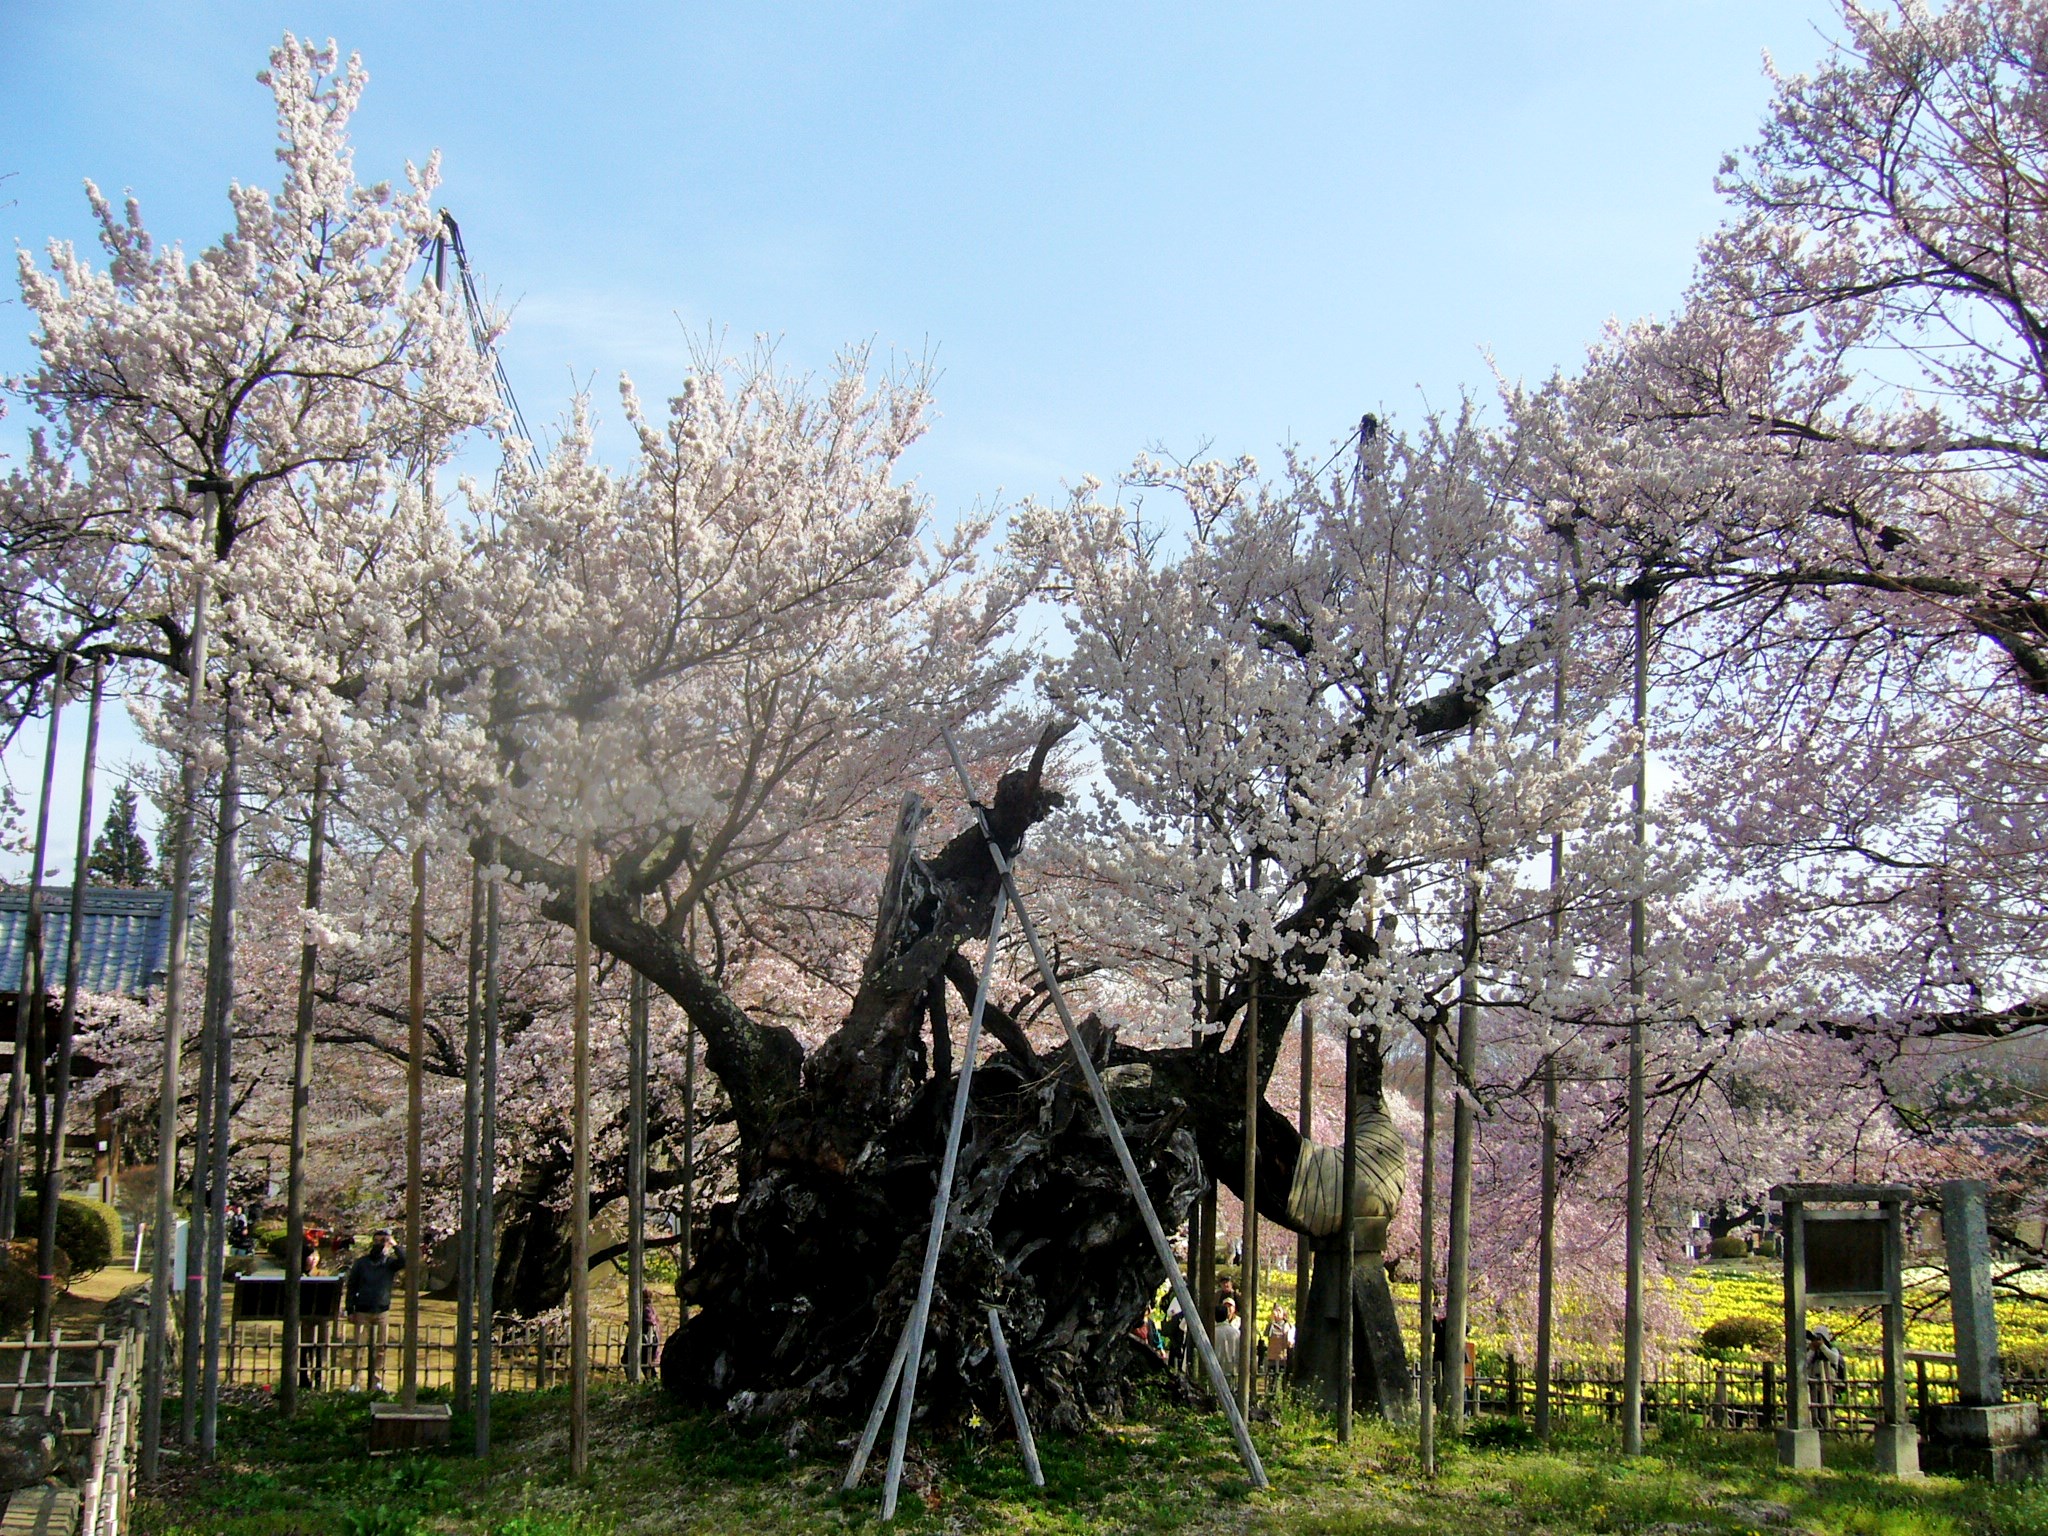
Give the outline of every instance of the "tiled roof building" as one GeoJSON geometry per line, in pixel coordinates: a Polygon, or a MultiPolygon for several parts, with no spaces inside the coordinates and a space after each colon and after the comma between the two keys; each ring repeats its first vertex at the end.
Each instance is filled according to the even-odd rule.
{"type": "MultiPolygon", "coordinates": [[[[138,999],[157,993],[167,968],[170,891],[87,886],[81,940],[81,987],[87,992],[124,995],[138,999]]],[[[44,965],[47,995],[60,996],[65,985],[71,900],[70,887],[45,887],[41,898],[44,934],[44,965]]],[[[26,890],[0,891],[0,994],[19,993],[26,937],[28,898],[26,890]]]]}

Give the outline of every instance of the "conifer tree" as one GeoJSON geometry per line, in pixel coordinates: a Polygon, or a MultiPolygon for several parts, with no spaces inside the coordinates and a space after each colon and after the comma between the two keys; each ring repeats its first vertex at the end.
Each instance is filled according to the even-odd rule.
{"type": "Polygon", "coordinates": [[[132,786],[124,784],[116,789],[88,864],[88,884],[126,887],[154,886],[160,882],[149,847],[137,824],[137,798],[132,786]]]}

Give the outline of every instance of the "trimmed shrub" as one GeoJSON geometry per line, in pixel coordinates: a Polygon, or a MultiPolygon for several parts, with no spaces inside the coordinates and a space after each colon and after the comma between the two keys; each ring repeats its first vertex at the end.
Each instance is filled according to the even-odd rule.
{"type": "MultiPolygon", "coordinates": [[[[66,1195],[60,1199],[56,1232],[57,1245],[69,1261],[71,1279],[83,1279],[106,1267],[111,1260],[119,1224],[117,1215],[111,1230],[103,1213],[111,1209],[99,1202],[66,1195]]],[[[16,1239],[30,1244],[32,1252],[40,1229],[40,1195],[24,1192],[17,1206],[16,1239]]]]}
{"type": "Polygon", "coordinates": [[[14,1334],[26,1327],[32,1316],[37,1296],[34,1244],[0,1243],[0,1334],[14,1334]]]}
{"type": "Polygon", "coordinates": [[[1709,1247],[1709,1257],[1716,1260],[1737,1259],[1745,1257],[1749,1251],[1747,1243],[1741,1236],[1731,1233],[1713,1240],[1709,1247]]]}
{"type": "Polygon", "coordinates": [[[66,1203],[76,1203],[96,1213],[107,1227],[112,1255],[117,1259],[124,1250],[125,1231],[123,1218],[116,1206],[79,1194],[67,1194],[62,1197],[66,1203]]]}
{"type": "Polygon", "coordinates": [[[1701,1332],[1699,1343],[1702,1350],[1714,1352],[1751,1352],[1774,1353],[1783,1350],[1783,1325],[1776,1319],[1751,1315],[1737,1315],[1719,1319],[1707,1325],[1701,1332]]]}

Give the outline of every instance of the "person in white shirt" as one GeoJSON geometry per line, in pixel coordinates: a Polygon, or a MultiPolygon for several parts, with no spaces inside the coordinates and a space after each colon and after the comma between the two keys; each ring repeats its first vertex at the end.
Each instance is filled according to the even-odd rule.
{"type": "Polygon", "coordinates": [[[1214,1345],[1226,1379],[1236,1383],[1243,1344],[1241,1327],[1234,1298],[1225,1296],[1220,1302],[1216,1311],[1217,1323],[1214,1338],[1214,1345]]]}

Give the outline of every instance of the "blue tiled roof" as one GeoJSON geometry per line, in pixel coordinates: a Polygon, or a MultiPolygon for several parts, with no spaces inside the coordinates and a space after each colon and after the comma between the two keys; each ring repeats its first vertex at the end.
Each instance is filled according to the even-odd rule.
{"type": "MultiPolygon", "coordinates": [[[[81,985],[85,991],[141,998],[159,987],[167,966],[170,891],[87,886],[81,944],[81,985]]],[[[44,929],[44,962],[48,993],[58,994],[66,983],[67,944],[72,893],[69,887],[44,887],[41,900],[44,929]]],[[[0,994],[19,993],[25,947],[28,898],[26,890],[0,891],[0,994]]]]}

